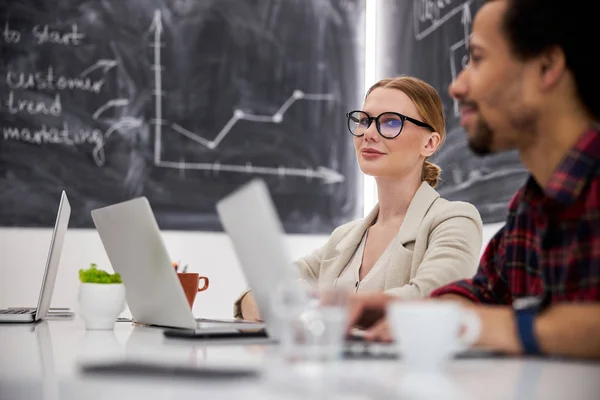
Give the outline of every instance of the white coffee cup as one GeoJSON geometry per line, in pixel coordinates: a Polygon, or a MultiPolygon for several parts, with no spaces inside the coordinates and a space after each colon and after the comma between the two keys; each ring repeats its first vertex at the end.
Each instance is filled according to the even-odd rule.
{"type": "Polygon", "coordinates": [[[479,338],[481,327],[481,323],[476,313],[456,303],[443,301],[399,301],[388,304],[387,316],[391,331],[396,342],[403,362],[413,367],[428,369],[441,367],[448,360],[458,353],[469,349],[479,338]]]}

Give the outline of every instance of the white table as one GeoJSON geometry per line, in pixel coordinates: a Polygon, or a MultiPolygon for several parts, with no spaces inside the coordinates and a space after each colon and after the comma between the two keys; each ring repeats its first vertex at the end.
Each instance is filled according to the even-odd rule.
{"type": "Polygon", "coordinates": [[[308,368],[277,368],[280,380],[268,373],[269,351],[274,347],[266,345],[208,345],[199,341],[165,339],[160,328],[138,327],[126,322],[116,323],[114,331],[86,331],[82,322],[77,317],[71,321],[47,321],[34,325],[0,325],[0,399],[14,400],[19,399],[183,399],[190,398],[249,399],[317,399],[417,398],[502,399],[600,399],[600,364],[570,361],[506,358],[482,359],[458,359],[451,362],[442,375],[415,375],[398,360],[345,360],[335,370],[327,370],[334,378],[322,379],[323,372],[308,368]],[[125,358],[200,366],[233,366],[258,370],[261,374],[251,378],[214,380],[186,378],[83,374],[78,367],[83,363],[125,358]]]}

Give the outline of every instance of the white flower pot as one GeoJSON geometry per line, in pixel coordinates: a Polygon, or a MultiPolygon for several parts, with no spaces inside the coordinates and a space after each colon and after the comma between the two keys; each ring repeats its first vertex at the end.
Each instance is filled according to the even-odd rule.
{"type": "Polygon", "coordinates": [[[102,329],[113,329],[114,325],[119,314],[123,312],[125,308],[125,288],[123,284],[80,283],[78,296],[79,312],[86,325],[86,328],[91,330],[102,329]]]}

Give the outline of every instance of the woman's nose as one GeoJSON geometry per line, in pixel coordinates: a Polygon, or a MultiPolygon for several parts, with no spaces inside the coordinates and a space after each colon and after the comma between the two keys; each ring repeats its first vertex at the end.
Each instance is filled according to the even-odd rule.
{"type": "Polygon", "coordinates": [[[375,121],[372,121],[370,125],[366,130],[364,136],[366,140],[373,141],[378,141],[380,137],[378,132],[377,129],[375,121]]]}

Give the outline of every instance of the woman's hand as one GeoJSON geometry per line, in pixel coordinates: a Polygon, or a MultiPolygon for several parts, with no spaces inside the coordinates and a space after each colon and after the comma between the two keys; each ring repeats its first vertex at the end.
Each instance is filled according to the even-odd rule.
{"type": "Polygon", "coordinates": [[[261,321],[261,318],[259,310],[253,295],[251,291],[250,291],[244,295],[241,301],[241,310],[243,320],[257,321],[261,321]]]}

